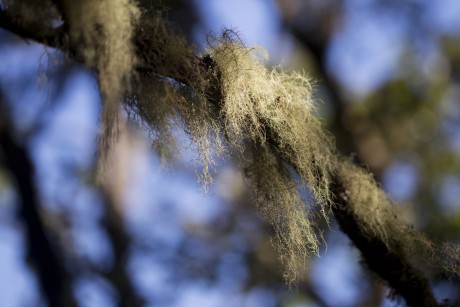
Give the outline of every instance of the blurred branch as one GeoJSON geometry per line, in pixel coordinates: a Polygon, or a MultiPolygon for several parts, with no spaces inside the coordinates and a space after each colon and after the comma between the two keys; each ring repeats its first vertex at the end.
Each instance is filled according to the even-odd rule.
{"type": "MultiPolygon", "coordinates": [[[[70,282],[71,280],[60,258],[53,247],[48,237],[39,212],[39,203],[37,194],[33,183],[34,169],[30,156],[25,147],[18,144],[14,139],[7,118],[3,115],[0,119],[0,151],[2,160],[6,167],[10,172],[16,183],[19,201],[19,209],[18,213],[24,224],[26,232],[26,239],[28,254],[35,268],[40,285],[48,301],[50,307],[72,306],[76,306],[71,291],[70,282]]],[[[0,93],[0,107],[4,107],[4,103],[0,93]]]]}
{"type": "Polygon", "coordinates": [[[144,306],[145,302],[141,299],[134,288],[127,271],[128,263],[130,240],[124,230],[123,220],[115,208],[115,201],[110,191],[105,191],[104,194],[106,202],[105,214],[103,220],[103,224],[107,231],[113,249],[114,263],[110,271],[104,274],[114,285],[117,289],[119,294],[119,299],[118,306],[123,307],[129,307],[144,306]]]}
{"type": "MultiPolygon", "coordinates": [[[[360,251],[365,261],[371,269],[383,279],[412,306],[438,306],[432,293],[427,279],[402,256],[397,254],[389,248],[382,238],[376,235],[370,236],[365,227],[360,223],[345,196],[346,190],[340,178],[335,176],[331,187],[336,204],[331,210],[343,230],[360,251]]],[[[187,71],[190,75],[205,76],[209,82],[207,96],[213,107],[219,110],[222,105],[222,91],[219,80],[219,68],[211,56],[207,55],[203,57],[196,57],[195,71],[187,71]]],[[[266,132],[267,139],[274,152],[280,152],[280,139],[263,117],[260,122],[266,132]]],[[[188,86],[187,81],[193,79],[183,79],[179,76],[165,76],[179,81],[188,86]]],[[[284,160],[298,170],[299,168],[295,161],[291,161],[288,156],[282,156],[284,160]]],[[[155,67],[149,66],[147,62],[141,70],[157,73],[155,67]]],[[[23,31],[18,34],[23,36],[29,31],[23,31]]],[[[135,42],[139,49],[143,43],[135,42]]],[[[30,35],[31,40],[38,35],[30,35]]],[[[285,149],[290,144],[283,144],[285,149]]],[[[142,54],[142,50],[138,50],[138,54],[142,54]]],[[[118,247],[124,249],[123,244],[118,247]]],[[[41,42],[47,42],[41,38],[41,42]]]]}

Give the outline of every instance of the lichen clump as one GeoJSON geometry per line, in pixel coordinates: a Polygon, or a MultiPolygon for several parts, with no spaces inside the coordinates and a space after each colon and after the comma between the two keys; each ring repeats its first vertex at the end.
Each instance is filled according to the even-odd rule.
{"type": "Polygon", "coordinates": [[[232,37],[227,32],[211,46],[209,52],[218,65],[221,73],[221,86],[223,94],[223,102],[221,110],[224,129],[232,147],[239,148],[241,152],[252,150],[253,161],[248,167],[248,173],[253,185],[257,207],[268,219],[275,230],[275,235],[281,258],[287,269],[288,280],[295,280],[306,263],[305,258],[311,253],[318,253],[318,238],[319,232],[315,230],[314,222],[309,213],[312,204],[305,204],[299,193],[299,189],[308,185],[316,201],[320,205],[326,219],[330,204],[329,190],[331,162],[333,158],[329,138],[323,131],[320,123],[315,114],[315,106],[311,97],[312,93],[311,81],[302,73],[285,73],[278,68],[266,69],[266,52],[259,48],[248,48],[232,37]],[[292,163],[301,177],[299,182],[295,182],[286,162],[292,163]]]}
{"type": "Polygon", "coordinates": [[[256,205],[275,229],[275,242],[279,248],[281,259],[285,265],[287,278],[292,281],[302,274],[306,258],[310,253],[318,253],[319,230],[315,229],[314,222],[309,213],[311,204],[306,205],[298,190],[308,187],[322,210],[325,218],[330,204],[329,188],[332,153],[329,138],[323,131],[315,113],[310,80],[302,73],[285,73],[278,68],[266,69],[267,60],[266,52],[260,48],[246,48],[231,31],[227,31],[220,37],[211,39],[207,56],[218,69],[212,72],[207,67],[197,71],[197,58],[178,36],[173,34],[162,18],[155,14],[150,22],[144,23],[141,35],[142,44],[154,48],[142,56],[145,66],[153,68],[160,74],[141,76],[138,90],[126,100],[129,114],[147,125],[155,139],[156,148],[162,153],[169,154],[174,143],[173,128],[181,125],[196,145],[203,165],[201,180],[205,186],[213,180],[209,170],[214,162],[213,155],[229,155],[234,158],[252,156],[241,167],[250,180],[254,192],[256,205]],[[296,183],[286,162],[286,157],[295,163],[301,178],[296,183]],[[157,40],[164,42],[160,46],[148,44],[157,40]],[[161,76],[174,76],[174,81],[161,76]],[[211,98],[209,92],[218,87],[211,98]],[[173,65],[163,65],[170,62],[174,58],[173,65]]]}

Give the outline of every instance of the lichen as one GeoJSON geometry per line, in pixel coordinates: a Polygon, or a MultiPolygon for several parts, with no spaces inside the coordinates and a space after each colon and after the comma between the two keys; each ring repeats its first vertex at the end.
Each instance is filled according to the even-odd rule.
{"type": "Polygon", "coordinates": [[[365,231],[364,235],[384,241],[388,247],[424,271],[441,271],[459,275],[458,255],[459,247],[451,244],[439,245],[434,244],[398,218],[398,214],[391,202],[368,172],[337,155],[333,144],[316,113],[316,106],[312,98],[312,83],[304,73],[287,73],[278,67],[267,69],[267,52],[258,47],[247,48],[234,32],[226,31],[219,37],[211,36],[206,56],[197,57],[195,51],[164,17],[163,12],[141,12],[133,0],[63,1],[59,9],[50,1],[21,0],[17,1],[5,0],[5,7],[12,15],[21,16],[17,21],[26,26],[43,25],[51,26],[60,15],[69,32],[69,51],[91,70],[97,72],[103,102],[101,149],[102,158],[107,157],[111,144],[117,140],[117,122],[123,119],[119,112],[121,99],[130,120],[147,127],[153,139],[154,147],[162,158],[169,159],[177,152],[175,128],[181,127],[195,145],[202,168],[200,179],[205,189],[212,181],[211,170],[215,163],[215,155],[232,158],[243,157],[242,170],[247,176],[252,187],[256,206],[270,223],[274,231],[274,240],[285,268],[285,277],[290,282],[296,281],[303,275],[308,255],[318,253],[321,236],[312,213],[313,201],[318,204],[323,218],[328,220],[329,211],[335,206],[330,188],[333,177],[341,179],[348,207],[365,231]],[[312,201],[301,196],[305,189],[312,193],[312,201]],[[300,176],[296,181],[294,172],[300,176]]]}
{"type": "Polygon", "coordinates": [[[309,210],[303,201],[298,190],[298,184],[293,179],[292,175],[283,161],[265,146],[256,147],[253,150],[253,159],[251,164],[246,168],[245,173],[250,180],[254,193],[254,200],[257,208],[270,224],[274,231],[274,243],[278,250],[281,262],[285,268],[284,277],[291,285],[303,277],[306,267],[310,253],[319,254],[319,242],[320,234],[309,214],[309,210]]]}
{"type": "Polygon", "coordinates": [[[101,139],[101,153],[103,158],[111,143],[116,139],[121,97],[129,87],[137,60],[133,38],[141,14],[135,2],[131,0],[106,0],[96,1],[88,0],[78,1],[66,0],[63,5],[63,17],[68,25],[70,42],[74,49],[78,45],[77,55],[82,58],[85,65],[97,72],[99,86],[104,105],[101,120],[103,131],[101,139]]]}

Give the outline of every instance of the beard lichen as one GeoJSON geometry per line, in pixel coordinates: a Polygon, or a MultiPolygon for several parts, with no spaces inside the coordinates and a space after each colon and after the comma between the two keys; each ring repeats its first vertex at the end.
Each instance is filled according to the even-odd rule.
{"type": "Polygon", "coordinates": [[[70,45],[74,48],[78,45],[77,55],[82,58],[84,64],[97,72],[99,87],[104,105],[101,117],[102,134],[101,139],[101,153],[102,159],[107,155],[106,151],[110,148],[112,141],[116,140],[117,124],[119,120],[120,104],[121,97],[126,90],[128,90],[136,63],[135,47],[133,43],[133,36],[141,14],[134,0],[102,0],[98,1],[86,0],[79,1],[65,0],[62,5],[64,18],[69,30],[70,45]]]}
{"type": "Polygon", "coordinates": [[[276,68],[271,70],[266,68],[266,52],[260,48],[248,48],[232,40],[227,31],[210,50],[211,55],[218,65],[222,75],[221,86],[223,93],[223,104],[221,110],[225,133],[230,136],[230,143],[237,146],[241,140],[247,139],[265,146],[276,146],[281,155],[294,166],[304,182],[308,184],[319,204],[325,209],[331,202],[329,190],[330,180],[329,175],[335,161],[329,136],[325,134],[321,124],[315,115],[316,108],[312,98],[312,88],[310,80],[303,74],[295,72],[288,74],[276,68]]]}
{"type": "Polygon", "coordinates": [[[308,261],[308,256],[312,253],[319,255],[319,242],[320,234],[310,216],[309,211],[299,193],[298,186],[284,162],[266,146],[252,146],[252,163],[246,168],[245,173],[251,183],[257,208],[270,224],[274,232],[274,243],[278,250],[281,262],[285,268],[284,277],[291,285],[303,277],[308,261]]]}
{"type": "Polygon", "coordinates": [[[139,123],[146,125],[154,139],[154,147],[161,157],[167,160],[173,156],[176,148],[174,137],[177,127],[182,128],[191,140],[197,151],[196,162],[202,166],[199,174],[199,179],[205,192],[212,181],[211,169],[215,163],[215,155],[222,155],[225,151],[219,120],[214,111],[208,99],[207,89],[210,81],[202,74],[201,68],[197,67],[197,57],[193,49],[174,27],[165,20],[163,12],[145,12],[142,16],[141,26],[136,30],[136,42],[142,53],[138,55],[139,61],[146,71],[140,73],[133,88],[133,92],[126,96],[125,103],[127,112],[139,123]]]}
{"type": "Polygon", "coordinates": [[[437,275],[460,276],[460,272],[458,264],[458,253],[460,249],[459,245],[448,243],[437,243],[433,242],[406,222],[400,219],[401,215],[384,192],[375,181],[372,175],[361,168],[354,165],[351,161],[344,159],[337,163],[337,175],[342,182],[345,193],[342,197],[346,197],[348,208],[366,233],[365,236],[371,241],[376,239],[384,242],[389,250],[408,262],[425,274],[433,276],[437,275]]]}
{"type": "Polygon", "coordinates": [[[266,52],[260,48],[248,48],[232,37],[231,32],[225,32],[222,38],[214,39],[208,51],[216,63],[221,73],[222,102],[220,115],[223,120],[223,128],[230,147],[238,149],[241,154],[251,149],[254,162],[248,168],[255,195],[255,201],[258,208],[267,218],[275,231],[275,236],[281,259],[286,269],[286,278],[291,282],[297,279],[303,272],[308,254],[318,253],[318,237],[313,220],[309,213],[309,205],[302,201],[298,189],[303,186],[308,186],[323,213],[323,217],[327,220],[327,212],[331,203],[329,188],[333,157],[329,138],[323,131],[320,123],[315,115],[315,106],[311,97],[312,89],[310,80],[301,73],[285,73],[277,68],[270,70],[266,68],[266,52]],[[281,157],[294,165],[301,178],[300,184],[294,181],[291,174],[286,170],[281,157]]]}
{"type": "Polygon", "coordinates": [[[312,98],[312,86],[310,80],[302,73],[285,73],[280,68],[266,69],[267,53],[260,48],[247,48],[230,30],[211,40],[207,57],[217,68],[203,66],[192,47],[176,32],[159,12],[141,13],[134,0],[60,1],[61,6],[57,9],[51,1],[22,0],[18,1],[4,0],[4,7],[24,25],[51,25],[61,16],[68,30],[70,49],[89,69],[97,71],[103,102],[102,125],[104,129],[101,152],[103,157],[116,137],[116,123],[120,119],[119,100],[122,99],[129,118],[148,127],[154,140],[154,147],[165,159],[176,153],[174,129],[181,126],[196,146],[203,169],[200,179],[205,187],[212,182],[210,168],[214,165],[214,155],[236,155],[247,158],[249,151],[251,159],[242,167],[252,186],[256,206],[272,225],[276,244],[286,269],[285,276],[290,283],[303,275],[308,254],[318,254],[320,236],[311,213],[311,204],[301,197],[299,190],[308,188],[326,220],[330,209],[335,206],[330,188],[333,177],[338,177],[343,183],[348,205],[370,238],[378,238],[386,242],[389,248],[396,251],[416,264],[431,258],[432,267],[446,270],[458,275],[458,245],[436,246],[398,219],[391,203],[369,173],[338,157],[330,138],[316,115],[316,108],[312,98]],[[293,171],[300,175],[300,181],[293,180],[293,171]],[[136,65],[146,70],[139,73],[136,65]]]}
{"type": "Polygon", "coordinates": [[[329,137],[324,133],[315,115],[315,106],[311,97],[312,91],[311,82],[304,74],[296,73],[287,74],[277,68],[270,70],[266,68],[265,51],[259,48],[247,48],[228,30],[222,37],[213,39],[207,51],[219,71],[218,77],[210,80],[196,72],[196,58],[190,48],[170,28],[159,15],[154,15],[149,23],[143,25],[141,41],[143,45],[152,47],[142,58],[147,66],[155,69],[156,74],[139,78],[139,88],[126,102],[128,112],[148,126],[155,138],[156,147],[159,152],[172,152],[166,149],[172,144],[173,128],[181,125],[197,147],[203,167],[200,178],[205,187],[212,181],[209,169],[213,164],[215,155],[228,155],[247,156],[247,152],[252,152],[252,160],[244,167],[253,187],[256,205],[275,230],[275,241],[286,269],[286,279],[294,282],[304,271],[307,255],[318,252],[318,233],[315,229],[314,222],[309,213],[309,204],[305,204],[299,193],[299,188],[308,186],[316,200],[321,206],[325,219],[330,203],[329,188],[332,153],[329,137]],[[281,156],[293,161],[301,177],[300,182],[295,182],[282,161],[281,156]],[[212,82],[217,82],[219,101],[207,94],[212,82]],[[151,45],[154,41],[162,41],[161,46],[151,45]],[[163,76],[174,76],[174,81],[163,76]],[[175,59],[171,65],[163,64],[171,61],[175,59]],[[319,168],[322,176],[317,176],[319,168]]]}
{"type": "Polygon", "coordinates": [[[188,88],[169,79],[156,75],[149,75],[145,76],[139,76],[137,85],[133,87],[134,93],[125,96],[125,109],[132,121],[148,129],[153,139],[153,146],[162,161],[171,161],[178,151],[176,142],[177,128],[182,128],[190,139],[195,147],[197,155],[195,162],[200,165],[202,169],[199,173],[199,180],[205,192],[212,181],[211,169],[215,164],[215,155],[223,155],[225,149],[218,124],[205,106],[206,101],[203,96],[197,95],[188,88]]]}

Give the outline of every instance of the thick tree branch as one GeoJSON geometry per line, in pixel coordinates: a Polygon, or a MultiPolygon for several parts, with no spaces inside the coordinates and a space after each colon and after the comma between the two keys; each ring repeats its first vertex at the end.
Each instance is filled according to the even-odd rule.
{"type": "MultiPolygon", "coordinates": [[[[409,305],[416,306],[438,306],[430,288],[429,283],[420,271],[415,268],[402,256],[389,249],[381,237],[375,236],[371,238],[366,231],[365,226],[360,223],[347,200],[343,195],[346,191],[340,177],[335,176],[331,188],[336,205],[332,209],[334,215],[342,229],[361,252],[364,259],[368,266],[372,270],[388,283],[399,294],[404,298],[409,305]]],[[[210,56],[196,57],[196,71],[187,73],[199,75],[205,74],[209,81],[207,97],[216,109],[219,109],[222,102],[221,90],[219,80],[219,69],[210,56]]],[[[59,41],[59,38],[45,37],[36,32],[23,29],[5,21],[4,13],[0,18],[0,26],[7,25],[6,29],[23,37],[45,44],[59,41]]],[[[279,148],[281,140],[271,128],[266,119],[260,119],[267,133],[267,139],[275,152],[280,152],[279,148]]],[[[289,157],[283,156],[284,160],[299,171],[295,161],[290,161],[289,157]]],[[[156,73],[155,68],[146,64],[141,70],[156,73]]],[[[187,79],[180,78],[180,76],[164,76],[174,78],[188,86],[187,79]]],[[[60,37],[62,33],[55,32],[56,37],[60,37]]],[[[136,46],[140,47],[143,45],[136,42],[136,46]]],[[[143,54],[142,50],[138,50],[139,54],[143,54]]]]}
{"type": "Polygon", "coordinates": [[[376,273],[383,279],[387,281],[390,287],[396,290],[397,294],[401,295],[409,306],[438,306],[438,305],[432,293],[429,282],[424,276],[422,272],[412,266],[409,261],[392,249],[378,236],[371,236],[366,231],[356,215],[349,207],[346,196],[347,192],[339,177],[335,177],[332,186],[333,196],[336,204],[332,209],[334,215],[339,224],[341,229],[350,239],[360,251],[365,262],[369,269],[376,273]]]}
{"type": "MultiPolygon", "coordinates": [[[[438,305],[432,293],[430,284],[421,271],[411,265],[409,261],[388,246],[381,236],[368,234],[367,228],[360,220],[353,210],[346,195],[348,194],[344,184],[339,176],[335,175],[332,179],[331,187],[332,195],[335,204],[332,208],[332,212],[339,224],[341,229],[355,245],[360,251],[364,261],[370,269],[388,283],[398,294],[404,298],[409,306],[424,306],[429,307],[438,305]]],[[[275,151],[279,153],[280,139],[278,136],[270,127],[270,125],[265,125],[267,133],[267,138],[275,151]]],[[[299,172],[299,167],[295,161],[292,161],[287,157],[283,155],[283,159],[299,172]]],[[[322,174],[320,169],[317,174],[322,174]]],[[[367,204],[357,204],[363,206],[367,204]]]]}
{"type": "MultiPolygon", "coordinates": [[[[360,251],[367,266],[381,277],[404,298],[410,306],[437,306],[429,284],[422,272],[413,267],[408,261],[399,255],[393,250],[388,249],[387,245],[379,238],[370,238],[367,232],[363,232],[363,228],[354,213],[349,207],[346,197],[346,193],[339,177],[335,177],[332,186],[333,194],[336,205],[333,209],[333,213],[341,228],[360,251]]],[[[325,54],[330,37],[330,31],[322,29],[320,37],[303,32],[294,24],[286,21],[287,26],[292,34],[304,47],[308,49],[319,66],[319,75],[324,81],[335,109],[335,116],[334,121],[340,134],[347,139],[351,139],[354,146],[345,150],[352,152],[356,151],[354,136],[343,123],[344,108],[346,103],[340,96],[340,88],[326,68],[325,54]]],[[[320,28],[328,28],[323,23],[320,28]]],[[[357,156],[357,161],[362,161],[357,156]]]]}

